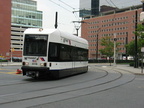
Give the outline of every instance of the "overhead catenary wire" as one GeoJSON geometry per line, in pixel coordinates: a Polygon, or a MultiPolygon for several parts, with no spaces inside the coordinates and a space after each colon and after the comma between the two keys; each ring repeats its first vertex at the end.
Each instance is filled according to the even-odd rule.
{"type": "Polygon", "coordinates": [[[57,5],[62,8],[72,13],[72,11],[71,11],[57,3],[51,0],[48,0],[51,2],[55,4],[56,5],[57,5]]]}
{"type": "Polygon", "coordinates": [[[104,0],[110,5],[111,6],[110,2],[108,0],[104,0]]]}
{"type": "MultiPolygon", "coordinates": [[[[75,16],[76,20],[80,21],[79,16],[75,13],[74,12],[76,8],[75,8],[66,3],[61,0],[57,0],[72,9],[71,10],[66,8],[67,8],[61,5],[59,3],[57,3],[51,0],[48,0],[56,5],[71,13],[75,16]],[[73,10],[71,11],[71,10],[73,10]]],[[[74,24],[75,28],[79,29],[81,27],[78,25],[76,26],[76,24],[74,24]]],[[[62,24],[62,23],[59,23],[59,24],[62,24]]]]}
{"type": "Polygon", "coordinates": [[[72,11],[75,17],[75,18],[79,20],[79,16],[74,12],[76,8],[73,7],[66,3],[61,0],[59,0],[60,2],[73,9],[73,11],[72,11]]]}
{"type": "Polygon", "coordinates": [[[74,10],[75,10],[75,8],[64,2],[60,0],[59,0],[60,2],[66,5],[74,10]]]}
{"type": "Polygon", "coordinates": [[[71,13],[73,13],[76,18],[79,16],[75,16],[77,15],[73,12],[75,11],[73,10],[77,9],[69,5],[61,0],[58,0],[69,7],[73,9],[72,11],[71,11],[57,3],[51,0],[49,0],[49,1],[62,8],[71,13]]]}
{"type": "Polygon", "coordinates": [[[116,7],[117,7],[113,1],[111,0],[109,1],[116,7]]]}

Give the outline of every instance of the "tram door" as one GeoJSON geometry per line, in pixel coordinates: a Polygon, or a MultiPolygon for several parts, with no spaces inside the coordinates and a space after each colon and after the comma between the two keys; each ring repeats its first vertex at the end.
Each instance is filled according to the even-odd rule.
{"type": "Polygon", "coordinates": [[[76,70],[76,62],[78,61],[78,57],[77,48],[73,48],[72,51],[72,62],[73,74],[76,73],[77,73],[76,70]]]}

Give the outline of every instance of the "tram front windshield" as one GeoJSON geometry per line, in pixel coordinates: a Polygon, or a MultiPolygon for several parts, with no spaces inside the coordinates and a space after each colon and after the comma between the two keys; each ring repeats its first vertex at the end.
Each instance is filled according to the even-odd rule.
{"type": "Polygon", "coordinates": [[[25,35],[24,44],[24,51],[23,49],[24,53],[24,56],[46,56],[47,52],[47,47],[48,35],[35,35],[27,34],[25,35]]]}

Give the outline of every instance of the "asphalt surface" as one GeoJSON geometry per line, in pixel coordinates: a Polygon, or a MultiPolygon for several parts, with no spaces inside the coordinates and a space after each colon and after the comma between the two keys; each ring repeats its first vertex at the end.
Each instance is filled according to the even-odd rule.
{"type": "Polygon", "coordinates": [[[144,93],[143,95],[144,88],[144,84],[141,83],[144,82],[144,77],[142,76],[143,77],[138,77],[132,82],[128,84],[115,88],[101,92],[90,95],[79,97],[80,98],[70,99],[53,103],[45,104],[37,106],[31,107],[34,108],[144,108],[144,93]]]}
{"type": "Polygon", "coordinates": [[[144,76],[141,72],[141,68],[134,68],[127,65],[122,65],[110,66],[106,63],[102,64],[89,64],[89,71],[88,73],[70,77],[64,79],[51,81],[52,80],[44,80],[36,81],[30,78],[24,77],[21,75],[15,75],[14,71],[18,68],[20,68],[21,63],[3,63],[0,68],[0,108],[144,108],[144,92],[143,94],[144,88],[144,76]]]}
{"type": "Polygon", "coordinates": [[[125,72],[129,72],[134,74],[135,76],[135,78],[130,82],[115,88],[92,94],[76,98],[72,99],[65,100],[57,102],[40,105],[32,107],[33,108],[144,108],[144,77],[142,73],[141,68],[134,68],[127,65],[117,65],[113,67],[109,66],[109,64],[92,64],[90,65],[94,65],[97,67],[107,68],[107,67],[125,71],[125,72]]]}

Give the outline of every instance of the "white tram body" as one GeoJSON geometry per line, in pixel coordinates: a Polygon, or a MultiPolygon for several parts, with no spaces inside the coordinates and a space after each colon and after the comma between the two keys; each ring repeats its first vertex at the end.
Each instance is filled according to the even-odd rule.
{"type": "Polygon", "coordinates": [[[48,75],[49,77],[58,78],[64,77],[76,74],[83,73],[88,71],[88,43],[86,40],[71,34],[63,32],[59,30],[55,29],[44,29],[28,28],[30,29],[26,29],[24,33],[24,40],[23,55],[22,60],[23,64],[22,67],[23,75],[24,75],[36,78],[39,77],[48,75]]]}

